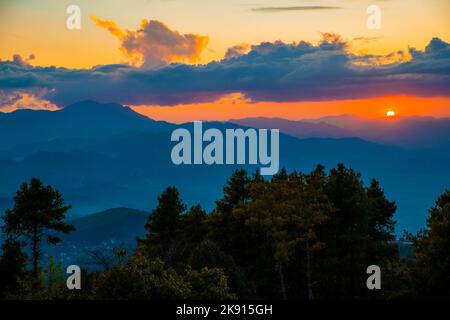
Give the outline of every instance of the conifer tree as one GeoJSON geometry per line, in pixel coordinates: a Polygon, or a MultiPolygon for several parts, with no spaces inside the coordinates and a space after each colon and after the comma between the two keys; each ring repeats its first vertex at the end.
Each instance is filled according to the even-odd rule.
{"type": "Polygon", "coordinates": [[[140,243],[144,245],[146,253],[161,258],[168,263],[173,262],[176,255],[177,248],[179,244],[180,227],[182,219],[182,215],[186,209],[186,206],[180,198],[179,191],[174,187],[168,187],[158,198],[158,205],[151,213],[145,226],[147,233],[145,240],[139,240],[140,243]]]}
{"type": "Polygon", "coordinates": [[[36,178],[32,178],[30,183],[23,183],[14,198],[14,205],[13,209],[7,211],[3,218],[5,223],[4,230],[7,234],[12,235],[16,238],[21,238],[31,247],[33,272],[36,279],[39,275],[39,264],[41,256],[41,244],[42,240],[46,240],[49,244],[56,244],[62,241],[57,233],[69,233],[75,229],[72,225],[65,223],[66,212],[72,207],[65,204],[64,200],[58,191],[49,186],[44,186],[42,182],[36,178]]]}

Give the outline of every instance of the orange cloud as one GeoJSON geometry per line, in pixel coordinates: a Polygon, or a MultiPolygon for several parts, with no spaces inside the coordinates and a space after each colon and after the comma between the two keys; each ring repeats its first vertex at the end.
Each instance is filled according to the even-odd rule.
{"type": "Polygon", "coordinates": [[[209,37],[192,34],[182,34],[177,31],[171,29],[162,22],[154,20],[142,20],[139,29],[122,31],[113,21],[102,20],[96,17],[90,17],[98,27],[106,29],[121,41],[121,49],[130,59],[132,64],[150,68],[158,68],[174,62],[191,63],[199,62],[201,54],[206,47],[209,41],[209,37]]]}
{"type": "Polygon", "coordinates": [[[125,36],[125,32],[124,32],[118,27],[116,23],[110,20],[102,20],[99,18],[95,16],[90,16],[91,20],[94,22],[97,27],[101,28],[106,29],[120,40],[123,40],[125,36]]]}
{"type": "Polygon", "coordinates": [[[347,46],[347,42],[344,41],[340,35],[334,33],[324,32],[326,33],[322,33],[322,38],[319,44],[323,46],[326,45],[332,46],[338,48],[343,48],[347,46]]]}
{"type": "Polygon", "coordinates": [[[243,44],[236,45],[228,49],[226,53],[224,58],[227,59],[235,58],[248,53],[251,49],[251,47],[250,45],[246,43],[241,43],[243,44]]]}
{"type": "Polygon", "coordinates": [[[20,90],[12,92],[8,92],[0,90],[0,112],[12,112],[16,110],[23,109],[41,110],[45,110],[54,111],[59,109],[56,105],[47,100],[41,97],[44,95],[45,91],[44,89],[40,90],[35,90],[32,92],[28,92],[20,90]]]}

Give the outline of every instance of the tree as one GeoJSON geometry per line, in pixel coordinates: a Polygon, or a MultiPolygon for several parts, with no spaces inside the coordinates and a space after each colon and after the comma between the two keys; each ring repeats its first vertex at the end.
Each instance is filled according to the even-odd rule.
{"type": "Polygon", "coordinates": [[[232,209],[241,203],[245,203],[249,197],[249,184],[251,181],[250,177],[248,177],[247,171],[243,169],[239,169],[234,171],[229,179],[223,189],[223,198],[216,201],[217,210],[221,212],[226,216],[232,214],[232,209]]]}
{"type": "Polygon", "coordinates": [[[93,289],[93,299],[120,300],[136,300],[159,299],[163,300],[167,299],[188,299],[191,293],[191,289],[188,283],[174,269],[167,267],[161,259],[152,260],[138,252],[126,265],[120,265],[113,267],[101,274],[94,284],[93,289]]]}
{"type": "Polygon", "coordinates": [[[72,207],[65,204],[63,199],[58,191],[49,186],[44,186],[42,182],[36,178],[32,178],[29,184],[25,182],[21,186],[14,198],[14,205],[13,209],[7,211],[3,218],[5,223],[4,230],[6,233],[23,239],[31,246],[33,271],[35,278],[39,277],[39,263],[41,255],[40,245],[42,240],[46,239],[49,244],[56,244],[62,241],[55,232],[69,233],[75,229],[72,225],[65,223],[65,218],[66,212],[72,207]]]}
{"type": "Polygon", "coordinates": [[[306,257],[306,269],[307,295],[309,300],[314,300],[313,287],[313,265],[312,256],[313,252],[322,249],[325,245],[318,237],[317,227],[324,223],[335,210],[334,206],[329,200],[325,191],[328,181],[323,165],[318,165],[314,171],[304,176],[304,182],[299,184],[298,191],[299,191],[297,207],[297,215],[298,223],[297,227],[300,231],[306,257]]]}
{"type": "Polygon", "coordinates": [[[360,173],[346,167],[341,164],[330,170],[326,191],[329,198],[336,210],[324,224],[320,235],[326,245],[325,249],[322,253],[323,267],[321,273],[328,276],[327,281],[322,281],[320,290],[327,296],[331,298],[355,298],[363,284],[363,279],[367,265],[364,258],[366,245],[368,240],[368,228],[367,197],[360,173]]]}
{"type": "Polygon", "coordinates": [[[207,216],[206,212],[202,209],[200,205],[196,205],[191,207],[189,211],[184,215],[182,216],[181,225],[181,237],[190,251],[196,246],[202,242],[208,230],[205,221],[207,216]]]}
{"type": "Polygon", "coordinates": [[[128,249],[122,246],[118,246],[111,249],[100,248],[88,249],[83,250],[86,257],[88,257],[87,263],[91,265],[96,269],[100,268],[106,271],[107,270],[116,265],[125,264],[128,257],[128,249]]]}
{"type": "Polygon", "coordinates": [[[289,288],[287,287],[286,272],[294,256],[299,250],[305,253],[307,286],[309,299],[313,299],[312,288],[312,270],[311,255],[312,251],[320,248],[321,243],[317,239],[316,229],[326,218],[332,208],[325,192],[326,177],[323,167],[319,167],[309,175],[301,175],[295,172],[289,175],[284,169],[270,181],[259,180],[251,182],[249,190],[249,201],[240,204],[234,211],[234,215],[244,217],[246,225],[265,235],[262,241],[270,245],[275,267],[278,273],[281,295],[283,299],[287,299],[289,288]]]}
{"type": "Polygon", "coordinates": [[[227,283],[227,278],[222,269],[204,267],[200,270],[195,270],[188,267],[186,271],[185,280],[191,285],[191,295],[188,299],[199,300],[225,300],[236,299],[236,295],[231,293],[227,283]]]}
{"type": "Polygon", "coordinates": [[[216,208],[212,214],[208,216],[207,221],[210,230],[209,237],[212,241],[218,245],[222,251],[233,257],[238,265],[246,266],[254,262],[259,253],[255,250],[259,235],[255,235],[246,223],[244,217],[235,214],[233,210],[246,203],[250,200],[250,187],[252,182],[257,181],[263,181],[258,171],[253,178],[249,177],[246,170],[240,169],[234,171],[231,176],[227,181],[223,189],[223,198],[216,201],[216,208]]]}
{"type": "Polygon", "coordinates": [[[146,253],[154,257],[160,257],[166,262],[171,263],[176,260],[177,248],[180,244],[178,237],[180,231],[180,227],[182,219],[182,215],[186,209],[186,206],[180,198],[178,190],[174,187],[168,187],[158,198],[158,206],[152,212],[145,227],[147,231],[146,239],[142,240],[139,239],[140,244],[142,244],[146,253]]]}
{"type": "Polygon", "coordinates": [[[139,253],[138,253],[125,265],[116,266],[101,274],[94,284],[93,293],[93,299],[122,300],[134,299],[138,300],[157,299],[161,300],[184,299],[203,299],[208,300],[231,299],[235,297],[230,291],[227,284],[227,279],[222,270],[214,268],[204,268],[198,271],[187,267],[185,271],[180,273],[166,264],[159,258],[153,260],[139,253]]]}
{"type": "Polygon", "coordinates": [[[236,294],[238,298],[248,299],[254,297],[254,293],[251,287],[247,281],[244,274],[239,266],[235,262],[232,256],[225,253],[213,242],[209,240],[205,240],[194,249],[188,261],[189,265],[195,270],[203,270],[205,267],[209,269],[214,268],[222,269],[227,279],[228,285],[231,291],[236,294]]]}
{"type": "Polygon", "coordinates": [[[42,271],[41,276],[42,280],[47,292],[48,299],[52,299],[56,294],[61,287],[65,286],[65,275],[63,269],[62,263],[57,263],[54,257],[50,255],[47,267],[42,271]]]}
{"type": "Polygon", "coordinates": [[[388,200],[385,195],[377,180],[372,179],[370,186],[366,189],[367,199],[368,221],[368,225],[369,247],[367,251],[372,259],[379,261],[379,265],[385,262],[389,261],[390,264],[399,259],[399,248],[394,242],[395,238],[394,234],[396,221],[392,218],[397,208],[395,203],[388,200]]]}
{"type": "Polygon", "coordinates": [[[449,274],[450,266],[450,190],[446,190],[437,200],[434,207],[430,209],[427,221],[427,228],[414,236],[409,233],[408,238],[412,240],[415,253],[415,265],[413,270],[416,280],[416,293],[419,297],[445,299],[450,298],[450,278],[449,274]]]}
{"type": "Polygon", "coordinates": [[[195,205],[197,206],[192,206],[188,212],[182,216],[180,224],[179,239],[181,242],[180,249],[180,253],[178,256],[178,264],[185,264],[189,258],[192,252],[204,239],[208,231],[208,227],[206,223],[206,219],[207,215],[200,205],[195,205]]]}
{"type": "Polygon", "coordinates": [[[361,178],[361,174],[350,168],[346,168],[342,163],[330,171],[326,188],[326,193],[336,210],[331,215],[321,228],[319,236],[325,244],[325,249],[321,252],[322,268],[320,272],[324,277],[319,290],[323,293],[323,298],[366,298],[374,294],[369,293],[365,285],[366,273],[367,266],[374,264],[379,265],[383,270],[383,265],[392,265],[398,257],[396,244],[392,243],[394,239],[394,224],[393,215],[396,209],[395,203],[387,200],[383,191],[376,180],[372,180],[370,186],[366,188],[361,178]]]}
{"type": "Polygon", "coordinates": [[[367,189],[368,204],[370,216],[369,219],[369,234],[372,239],[384,242],[391,241],[395,239],[394,235],[395,223],[393,216],[396,211],[396,206],[395,202],[388,201],[385,196],[383,189],[380,186],[378,181],[372,178],[370,186],[367,189]]]}
{"type": "Polygon", "coordinates": [[[14,293],[19,289],[19,279],[26,274],[26,266],[27,258],[26,254],[22,252],[21,246],[20,242],[11,239],[7,239],[2,246],[2,255],[0,259],[0,299],[5,299],[9,294],[14,293]]]}

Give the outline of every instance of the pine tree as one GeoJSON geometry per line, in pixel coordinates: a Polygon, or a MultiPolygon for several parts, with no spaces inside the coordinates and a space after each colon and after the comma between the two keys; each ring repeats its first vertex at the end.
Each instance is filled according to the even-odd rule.
{"type": "Polygon", "coordinates": [[[223,198],[216,201],[216,211],[208,217],[208,221],[211,231],[210,235],[213,241],[218,244],[223,251],[235,257],[236,261],[241,264],[245,264],[248,258],[247,252],[245,246],[249,244],[247,235],[248,231],[243,219],[233,214],[233,210],[243,203],[247,202],[249,198],[249,187],[251,180],[246,171],[242,169],[233,172],[223,189],[223,198]]]}
{"type": "Polygon", "coordinates": [[[323,167],[319,167],[309,175],[302,175],[295,172],[289,175],[284,169],[270,181],[255,181],[250,184],[250,192],[249,201],[240,205],[235,211],[236,215],[241,215],[245,220],[245,224],[250,226],[253,233],[265,235],[259,238],[263,245],[268,245],[270,249],[265,252],[272,253],[274,267],[277,272],[281,297],[287,300],[290,289],[288,285],[291,282],[287,278],[287,271],[296,253],[301,252],[305,254],[306,284],[309,299],[313,299],[312,288],[312,252],[320,248],[321,244],[318,240],[316,231],[318,226],[325,221],[332,207],[325,193],[326,176],[323,167]]]}
{"type": "Polygon", "coordinates": [[[72,225],[65,223],[65,217],[66,213],[71,207],[65,204],[63,199],[58,191],[49,186],[44,186],[42,182],[33,177],[28,185],[25,181],[17,192],[14,198],[14,206],[12,210],[7,210],[3,218],[5,223],[4,230],[7,234],[13,235],[18,238],[22,238],[31,246],[33,271],[35,278],[39,277],[39,265],[41,254],[40,246],[43,239],[52,244],[56,244],[62,241],[57,235],[56,232],[69,233],[75,229],[72,225]]]}
{"type": "Polygon", "coordinates": [[[321,231],[321,236],[326,245],[323,256],[327,261],[322,264],[324,268],[321,272],[329,275],[327,282],[321,282],[321,291],[325,293],[329,287],[330,292],[326,294],[333,298],[356,298],[362,291],[367,292],[364,283],[365,271],[368,266],[365,259],[368,239],[368,222],[369,216],[367,212],[367,195],[360,174],[351,169],[346,168],[342,163],[330,171],[326,190],[328,197],[336,209],[324,225],[321,231]]]}
{"type": "Polygon", "coordinates": [[[444,299],[450,298],[450,279],[449,275],[450,265],[450,190],[446,190],[437,200],[435,206],[431,208],[427,220],[427,228],[418,233],[416,236],[409,235],[409,239],[413,240],[413,245],[415,253],[415,264],[414,273],[416,280],[416,296],[429,299],[431,298],[444,299]]]}
{"type": "Polygon", "coordinates": [[[181,238],[187,247],[189,252],[196,246],[200,244],[204,239],[208,231],[207,226],[205,222],[207,215],[200,205],[196,205],[191,207],[189,211],[184,215],[182,216],[181,225],[181,238]]]}
{"type": "MultiPolygon", "coordinates": [[[[248,176],[247,171],[243,169],[241,169],[233,172],[223,189],[224,194],[223,199],[216,201],[217,210],[221,212],[225,215],[231,215],[232,209],[236,207],[241,203],[245,203],[248,199],[249,192],[248,187],[251,180],[248,176]]],[[[259,177],[256,174],[255,177],[259,177]]]]}
{"type": "Polygon", "coordinates": [[[299,196],[300,202],[299,204],[298,215],[301,220],[299,227],[303,235],[303,239],[305,253],[307,289],[307,295],[309,300],[314,299],[313,288],[313,265],[313,253],[322,249],[326,245],[319,239],[318,230],[319,226],[329,219],[330,215],[335,211],[334,205],[330,202],[326,193],[326,188],[328,180],[323,166],[319,164],[314,171],[305,176],[305,186],[303,191],[299,196]]]}
{"type": "Polygon", "coordinates": [[[393,264],[397,265],[401,264],[399,253],[398,245],[394,242],[395,238],[395,233],[394,235],[396,221],[393,218],[394,214],[396,211],[396,203],[388,200],[385,195],[383,190],[375,179],[372,179],[370,186],[367,189],[367,212],[369,216],[368,219],[368,236],[369,236],[367,252],[367,262],[378,265],[384,269],[384,266],[393,264]]]}
{"type": "Polygon", "coordinates": [[[145,252],[151,256],[163,258],[165,262],[170,263],[176,261],[177,250],[180,244],[180,239],[179,239],[182,217],[182,215],[186,209],[186,206],[180,198],[178,190],[174,187],[168,187],[158,198],[158,205],[151,213],[145,228],[147,231],[147,235],[146,239],[138,241],[143,245],[145,252]]]}
{"type": "Polygon", "coordinates": [[[367,189],[368,204],[370,217],[369,220],[369,234],[372,239],[376,241],[383,242],[391,241],[395,239],[394,235],[395,223],[393,216],[396,210],[396,204],[386,199],[383,189],[380,186],[378,181],[373,178],[370,185],[367,189]]]}

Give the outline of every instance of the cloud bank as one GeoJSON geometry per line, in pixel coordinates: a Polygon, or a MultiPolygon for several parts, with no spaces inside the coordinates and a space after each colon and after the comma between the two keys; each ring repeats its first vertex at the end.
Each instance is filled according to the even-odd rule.
{"type": "MultiPolygon", "coordinates": [[[[214,101],[227,94],[238,92],[253,101],[271,101],[275,102],[298,101],[312,101],[367,98],[379,96],[404,94],[424,97],[435,96],[450,96],[450,45],[437,38],[432,39],[424,51],[409,49],[410,60],[386,64],[373,63],[379,56],[368,55],[356,56],[346,51],[346,44],[338,35],[324,34],[322,40],[316,45],[306,42],[287,44],[280,41],[263,43],[246,48],[231,48],[225,59],[204,65],[192,65],[173,63],[157,68],[153,68],[161,61],[169,63],[171,56],[195,57],[196,50],[179,48],[180,41],[189,44],[196,42],[185,35],[173,35],[173,43],[164,25],[148,27],[154,31],[160,28],[162,37],[156,42],[164,48],[153,54],[146,51],[145,46],[136,44],[144,54],[144,64],[140,67],[119,64],[97,66],[90,69],[73,69],[50,67],[33,67],[17,59],[0,62],[0,89],[4,93],[22,92],[38,90],[44,93],[40,98],[58,106],[64,106],[87,98],[101,102],[115,102],[131,105],[171,105],[214,101]]],[[[142,34],[124,35],[124,39],[135,39],[140,44],[147,35],[147,31],[142,34]]],[[[148,22],[143,27],[147,27],[152,24],[148,22]]],[[[135,47],[129,43],[130,50],[135,47]]]]}

